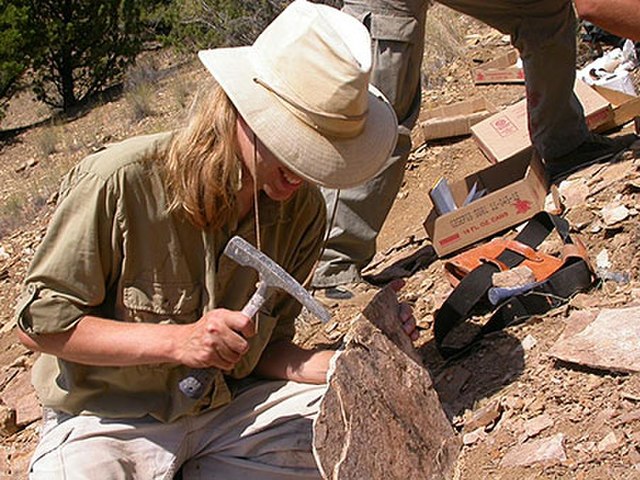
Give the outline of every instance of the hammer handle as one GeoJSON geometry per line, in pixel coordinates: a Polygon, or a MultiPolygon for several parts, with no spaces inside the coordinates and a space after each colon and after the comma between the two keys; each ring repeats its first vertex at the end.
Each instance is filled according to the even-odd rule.
{"type": "MultiPolygon", "coordinates": [[[[198,369],[192,369],[187,376],[179,382],[179,388],[182,393],[188,397],[193,399],[197,399],[201,398],[205,391],[205,386],[209,384],[214,377],[216,369],[212,368],[202,368],[198,369]]],[[[252,319],[266,300],[268,287],[264,282],[259,281],[256,290],[248,302],[242,309],[242,313],[252,319]]]]}

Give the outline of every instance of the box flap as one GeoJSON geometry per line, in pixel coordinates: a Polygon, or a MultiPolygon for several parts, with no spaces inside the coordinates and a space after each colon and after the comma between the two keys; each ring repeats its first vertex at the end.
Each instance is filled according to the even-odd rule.
{"type": "MultiPolygon", "coordinates": [[[[528,128],[526,99],[523,99],[471,127],[472,135],[483,152],[491,162],[499,162],[511,157],[516,154],[531,148],[531,141],[528,128]]],[[[592,88],[581,81],[576,80],[575,92],[584,109],[588,127],[592,130],[609,121],[613,115],[609,101],[600,95],[592,88]]]]}
{"type": "Polygon", "coordinates": [[[423,224],[437,254],[441,256],[451,253],[527,220],[543,209],[547,188],[545,173],[542,164],[537,156],[523,152],[503,162],[488,167],[451,184],[451,189],[458,204],[476,183],[488,191],[485,195],[466,206],[444,215],[438,215],[433,207],[423,224]]]}

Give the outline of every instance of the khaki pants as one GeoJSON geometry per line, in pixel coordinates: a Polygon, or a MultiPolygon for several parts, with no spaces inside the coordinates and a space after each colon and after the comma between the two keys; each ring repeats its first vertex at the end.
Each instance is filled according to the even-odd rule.
{"type": "Polygon", "coordinates": [[[39,480],[74,479],[171,479],[181,466],[184,480],[201,479],[245,480],[264,479],[318,479],[320,476],[312,454],[312,423],[318,412],[319,403],[327,387],[289,382],[261,381],[244,390],[228,405],[195,417],[184,417],[170,424],[160,422],[150,417],[138,419],[106,419],[91,415],[72,416],[47,410],[40,441],[31,462],[30,478],[39,480]]]}
{"type": "MultiPolygon", "coordinates": [[[[369,263],[376,250],[375,242],[402,182],[406,160],[411,149],[409,133],[418,116],[420,103],[420,69],[424,44],[424,26],[428,4],[426,0],[344,0],[344,10],[362,21],[371,31],[374,62],[371,80],[387,97],[394,106],[399,120],[399,140],[388,167],[380,175],[364,185],[340,192],[336,218],[329,235],[329,240],[313,280],[314,287],[325,287],[359,281],[361,269],[369,263]]],[[[586,139],[587,131],[582,109],[574,94],[576,44],[575,40],[576,22],[572,4],[569,0],[438,0],[444,5],[474,17],[511,36],[513,44],[520,50],[526,78],[530,133],[534,145],[544,158],[559,157],[571,151],[586,139]]],[[[336,191],[324,189],[323,194],[330,212],[336,200],[336,191]]]]}

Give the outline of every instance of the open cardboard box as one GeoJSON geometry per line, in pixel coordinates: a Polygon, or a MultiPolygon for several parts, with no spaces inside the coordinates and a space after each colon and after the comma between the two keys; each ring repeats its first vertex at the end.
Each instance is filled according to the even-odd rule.
{"type": "Polygon", "coordinates": [[[452,137],[471,134],[471,126],[472,126],[496,112],[497,108],[484,97],[479,96],[469,100],[455,103],[450,105],[442,106],[427,110],[421,115],[421,125],[425,141],[435,139],[452,137]]]}
{"type": "Polygon", "coordinates": [[[604,98],[609,101],[612,107],[612,114],[609,120],[596,128],[595,132],[605,132],[614,129],[623,125],[634,119],[635,117],[640,115],[640,97],[635,96],[605,87],[601,86],[593,86],[594,90],[604,98]]]}
{"type": "Polygon", "coordinates": [[[524,72],[522,67],[517,66],[519,55],[516,50],[511,50],[506,54],[484,63],[472,70],[473,79],[475,84],[510,83],[524,83],[525,79],[524,72]]]}
{"type": "Polygon", "coordinates": [[[547,190],[547,183],[544,168],[537,155],[521,151],[518,155],[472,174],[459,181],[452,182],[450,186],[456,205],[462,205],[475,183],[479,190],[486,189],[485,195],[469,204],[454,211],[440,215],[432,208],[423,225],[437,254],[443,256],[457,251],[476,242],[527,220],[543,209],[547,190]]]}
{"type": "MultiPolygon", "coordinates": [[[[471,127],[473,137],[487,158],[492,162],[501,162],[521,152],[531,150],[531,140],[529,135],[526,99],[523,99],[471,127]]],[[[583,107],[588,128],[593,131],[600,126],[609,122],[613,115],[610,102],[591,87],[580,80],[576,80],[574,91],[583,107]]]]}

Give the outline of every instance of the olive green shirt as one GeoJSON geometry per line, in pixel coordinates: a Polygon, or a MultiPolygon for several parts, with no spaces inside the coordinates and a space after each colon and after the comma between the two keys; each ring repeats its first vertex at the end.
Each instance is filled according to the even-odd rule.
{"type": "MultiPolygon", "coordinates": [[[[197,321],[207,309],[217,307],[240,310],[254,291],[258,279],[256,270],[240,266],[221,253],[232,235],[239,235],[256,245],[253,214],[219,231],[205,232],[195,227],[181,214],[168,212],[165,191],[157,166],[150,153],[167,145],[172,134],[164,133],[130,139],[87,157],[67,175],[62,185],[59,204],[27,275],[26,287],[17,309],[17,323],[30,336],[71,330],[86,314],[128,322],[168,323],[183,324],[197,321]]],[[[249,340],[250,348],[233,370],[225,375],[217,371],[214,385],[202,399],[189,399],[178,390],[178,383],[190,370],[184,365],[162,364],[121,367],[98,367],[69,362],[47,354],[41,355],[34,366],[32,380],[42,402],[46,406],[74,414],[88,412],[112,418],[150,415],[162,421],[171,421],[183,415],[193,415],[227,403],[231,398],[227,379],[247,377],[255,367],[266,345],[277,340],[293,338],[294,320],[301,308],[295,300],[281,292],[275,292],[259,312],[259,332],[249,340]]],[[[302,283],[311,270],[319,253],[325,222],[325,206],[319,191],[314,186],[304,185],[287,202],[275,202],[262,194],[259,203],[262,250],[302,283]]]]}

